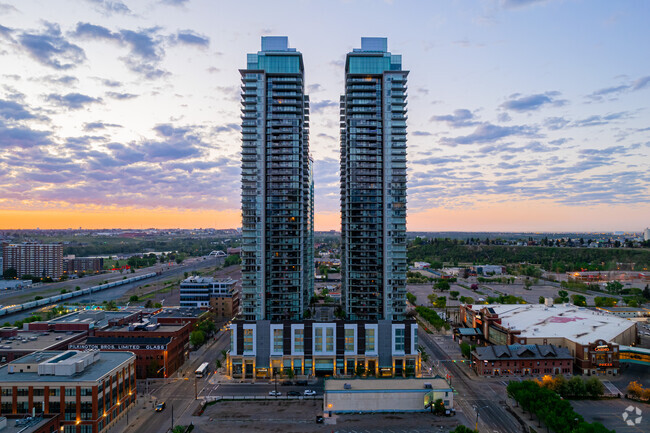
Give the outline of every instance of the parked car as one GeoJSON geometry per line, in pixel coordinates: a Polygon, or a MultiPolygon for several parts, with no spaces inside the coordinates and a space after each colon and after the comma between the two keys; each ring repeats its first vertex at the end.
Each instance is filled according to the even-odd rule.
{"type": "Polygon", "coordinates": [[[324,420],[323,416],[319,415],[317,415],[316,418],[316,423],[321,424],[325,421],[324,420]]]}
{"type": "Polygon", "coordinates": [[[292,386],[293,384],[293,382],[288,380],[285,380],[280,383],[283,386],[292,386]]]}
{"type": "Polygon", "coordinates": [[[299,393],[301,392],[295,391],[288,391],[287,394],[287,396],[294,396],[294,397],[302,395],[299,393]]]}
{"type": "Polygon", "coordinates": [[[307,389],[308,390],[305,390],[303,394],[306,396],[315,396],[317,394],[316,391],[307,389]]]}
{"type": "Polygon", "coordinates": [[[296,383],[296,385],[301,386],[306,386],[308,385],[308,381],[306,380],[297,380],[296,383]]]}
{"type": "Polygon", "coordinates": [[[279,391],[278,391],[273,390],[269,391],[269,396],[273,396],[277,397],[282,395],[283,394],[279,391]]]}
{"type": "Polygon", "coordinates": [[[156,412],[160,412],[164,410],[166,406],[166,403],[164,402],[160,402],[155,406],[155,410],[156,412]]]}

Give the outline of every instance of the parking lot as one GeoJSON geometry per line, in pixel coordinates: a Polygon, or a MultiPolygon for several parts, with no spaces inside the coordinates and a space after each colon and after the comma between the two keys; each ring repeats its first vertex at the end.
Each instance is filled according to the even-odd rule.
{"type": "MultiPolygon", "coordinates": [[[[535,285],[531,286],[530,290],[526,289],[523,284],[489,284],[477,283],[468,278],[468,281],[462,280],[457,283],[452,283],[449,291],[441,292],[439,291],[432,292],[432,284],[411,284],[407,285],[407,291],[416,296],[418,305],[430,305],[427,295],[434,293],[438,296],[447,296],[447,306],[455,306],[460,304],[460,301],[450,299],[450,291],[459,291],[459,296],[470,297],[477,303],[481,298],[487,300],[488,297],[497,297],[500,295],[512,295],[523,298],[527,303],[538,304],[540,296],[545,297],[557,298],[560,288],[550,285],[535,285]],[[473,291],[468,289],[473,284],[479,284],[479,291],[473,291]]],[[[582,294],[586,299],[588,304],[593,305],[594,295],[582,294]]],[[[568,291],[569,296],[580,293],[568,291]]]]}
{"type": "Polygon", "coordinates": [[[288,432],[373,432],[377,433],[428,432],[450,432],[461,420],[462,415],[451,417],[437,417],[428,412],[416,413],[349,414],[336,416],[336,425],[316,424],[316,416],[322,414],[322,401],[245,402],[238,401],[217,403],[207,408],[201,417],[192,417],[196,432],[205,433],[217,431],[240,432],[258,431],[283,433],[288,432]]]}
{"type": "Polygon", "coordinates": [[[592,422],[596,421],[601,423],[610,430],[614,430],[618,433],[637,433],[650,431],[650,406],[625,399],[617,399],[613,400],[601,400],[597,401],[589,400],[578,400],[570,401],[575,411],[584,417],[585,421],[592,422]]]}

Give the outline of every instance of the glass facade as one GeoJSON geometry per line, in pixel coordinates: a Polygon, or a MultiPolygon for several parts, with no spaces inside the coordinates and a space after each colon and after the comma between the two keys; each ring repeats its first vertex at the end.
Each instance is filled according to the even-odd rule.
{"type": "Polygon", "coordinates": [[[247,56],[248,69],[240,71],[242,76],[242,302],[244,320],[301,320],[313,292],[313,186],[312,163],[309,153],[308,137],[309,117],[309,100],[304,91],[304,71],[302,54],[290,48],[286,37],[263,37],[262,42],[263,51],[247,56]]]}
{"type": "Polygon", "coordinates": [[[362,48],[347,54],[346,60],[345,93],[341,98],[341,149],[340,154],[342,233],[342,298],[348,318],[352,320],[403,320],[405,312],[406,276],[407,265],[406,252],[406,82],[408,71],[402,71],[401,56],[386,51],[387,42],[385,38],[362,38],[362,48]]]}

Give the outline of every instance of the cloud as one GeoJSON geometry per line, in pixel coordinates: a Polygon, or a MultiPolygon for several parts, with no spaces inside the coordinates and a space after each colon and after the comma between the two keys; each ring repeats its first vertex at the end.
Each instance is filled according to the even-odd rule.
{"type": "Polygon", "coordinates": [[[184,6],[190,0],[160,0],[160,3],[163,4],[174,6],[184,6]]]}
{"type": "Polygon", "coordinates": [[[119,100],[132,99],[138,97],[138,95],[128,93],[108,92],[105,95],[111,98],[119,100]]]}
{"type": "Polygon", "coordinates": [[[231,132],[240,131],[242,127],[238,124],[234,123],[230,123],[223,125],[214,127],[214,131],[217,133],[226,132],[231,132]]]}
{"type": "Polygon", "coordinates": [[[650,76],[646,76],[638,79],[632,84],[632,90],[640,90],[645,88],[649,86],[650,84],[650,76]]]}
{"type": "Polygon", "coordinates": [[[558,130],[563,128],[567,126],[570,122],[569,120],[565,119],[562,117],[551,117],[544,120],[544,124],[548,129],[553,130],[558,130]]]}
{"type": "Polygon", "coordinates": [[[461,127],[474,126],[480,123],[476,121],[476,118],[470,110],[466,109],[457,109],[451,114],[439,116],[432,116],[430,121],[445,122],[449,125],[448,126],[456,128],[461,127]]]}
{"type": "Polygon", "coordinates": [[[629,118],[631,116],[629,112],[618,112],[614,113],[611,113],[603,116],[599,115],[595,115],[582,119],[574,121],[570,126],[573,127],[585,127],[605,125],[611,123],[612,121],[629,118]]]}
{"type": "Polygon", "coordinates": [[[58,84],[69,85],[77,83],[78,79],[76,77],[68,75],[60,76],[47,75],[38,79],[40,81],[45,81],[51,84],[58,84]]]}
{"type": "Polygon", "coordinates": [[[429,132],[425,131],[414,131],[409,134],[412,134],[414,136],[429,136],[433,135],[429,132]]]}
{"type": "Polygon", "coordinates": [[[185,45],[202,47],[207,48],[209,47],[210,41],[209,37],[199,34],[191,30],[184,30],[182,31],[178,31],[174,39],[175,43],[185,44],[185,45]]]}
{"type": "Polygon", "coordinates": [[[16,102],[4,100],[0,99],[0,117],[1,117],[7,120],[20,120],[31,119],[35,117],[22,105],[16,102]]]}
{"type": "Polygon", "coordinates": [[[51,140],[49,139],[50,133],[46,131],[37,131],[24,127],[7,127],[0,120],[0,143],[2,143],[2,150],[14,147],[25,149],[51,144],[51,140]]]}
{"type": "Polygon", "coordinates": [[[509,9],[523,7],[532,5],[537,4],[545,3],[547,0],[501,0],[501,4],[503,8],[505,8],[509,9]]]}
{"type": "Polygon", "coordinates": [[[554,91],[546,92],[542,94],[536,94],[525,96],[519,96],[519,94],[511,95],[511,99],[503,103],[501,107],[505,109],[518,112],[535,111],[546,105],[561,106],[566,104],[566,100],[559,100],[555,98],[561,93],[554,91]]]}
{"type": "Polygon", "coordinates": [[[337,107],[339,106],[339,102],[328,100],[321,100],[323,101],[311,102],[310,103],[310,112],[315,113],[320,113],[324,111],[326,109],[332,107],[337,107]]]}
{"type": "Polygon", "coordinates": [[[320,84],[316,83],[307,86],[307,91],[309,94],[318,92],[324,90],[322,86],[320,84]]]}
{"type": "Polygon", "coordinates": [[[533,127],[523,125],[519,126],[510,126],[508,127],[500,126],[488,123],[482,123],[477,127],[473,133],[465,136],[461,136],[453,138],[445,138],[441,139],[440,143],[449,146],[454,147],[458,145],[463,145],[494,142],[510,136],[531,136],[536,133],[536,129],[533,127]]]}
{"type": "Polygon", "coordinates": [[[84,106],[89,104],[102,102],[101,98],[95,98],[85,95],[78,93],[69,93],[65,95],[54,94],[50,94],[46,99],[60,106],[65,107],[72,110],[84,108],[84,106]]]}
{"type": "Polygon", "coordinates": [[[0,15],[3,15],[8,14],[12,12],[18,12],[18,10],[13,6],[9,4],[4,3],[0,3],[0,15]]]}
{"type": "Polygon", "coordinates": [[[73,35],[77,37],[89,39],[97,39],[117,42],[121,45],[129,47],[129,55],[121,58],[125,64],[130,70],[143,76],[149,79],[161,78],[169,73],[158,67],[164,56],[165,52],[162,43],[164,38],[160,37],[157,33],[159,29],[156,27],[137,31],[129,30],[121,30],[118,32],[113,32],[105,27],[86,23],[78,22],[73,35]]]}
{"type": "Polygon", "coordinates": [[[85,0],[94,5],[95,5],[96,9],[102,13],[106,15],[119,14],[130,14],[131,12],[129,8],[122,1],[118,0],[85,0]]]}
{"type": "Polygon", "coordinates": [[[650,75],[642,77],[630,82],[614,86],[606,87],[595,91],[588,95],[587,98],[596,102],[600,102],[608,98],[609,101],[614,101],[622,94],[642,90],[650,85],[650,75]]]}
{"type": "Polygon", "coordinates": [[[0,37],[2,37],[12,42],[14,42],[13,38],[12,37],[13,30],[7,27],[0,25],[0,37]]]}
{"type": "Polygon", "coordinates": [[[84,124],[84,130],[87,131],[91,131],[99,129],[105,129],[109,127],[117,127],[121,128],[123,126],[116,124],[112,124],[100,122],[92,122],[84,124]]]}
{"type": "Polygon", "coordinates": [[[50,23],[45,23],[46,28],[42,33],[28,32],[23,32],[18,37],[19,45],[23,47],[32,58],[42,64],[58,70],[65,70],[73,68],[84,62],[86,58],[85,54],[82,48],[67,41],[62,35],[58,25],[50,23]]]}

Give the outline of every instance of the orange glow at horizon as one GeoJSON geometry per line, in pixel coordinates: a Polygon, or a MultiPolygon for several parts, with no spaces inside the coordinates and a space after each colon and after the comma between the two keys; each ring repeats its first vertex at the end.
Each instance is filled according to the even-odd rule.
{"type": "MultiPolygon", "coordinates": [[[[408,212],[408,231],[474,231],[533,232],[537,231],[582,232],[612,231],[617,230],[638,231],[646,227],[650,209],[650,203],[622,206],[601,205],[589,207],[574,207],[536,201],[509,203],[484,203],[471,208],[454,209],[436,208],[420,212],[408,212]]],[[[137,208],[94,207],[76,209],[0,210],[0,229],[79,229],[106,229],[115,228],[134,229],[157,228],[161,229],[174,228],[206,228],[227,229],[241,227],[241,214],[239,210],[193,210],[137,208]]],[[[315,229],[321,231],[340,230],[340,214],[335,211],[315,214],[315,229]]]]}

